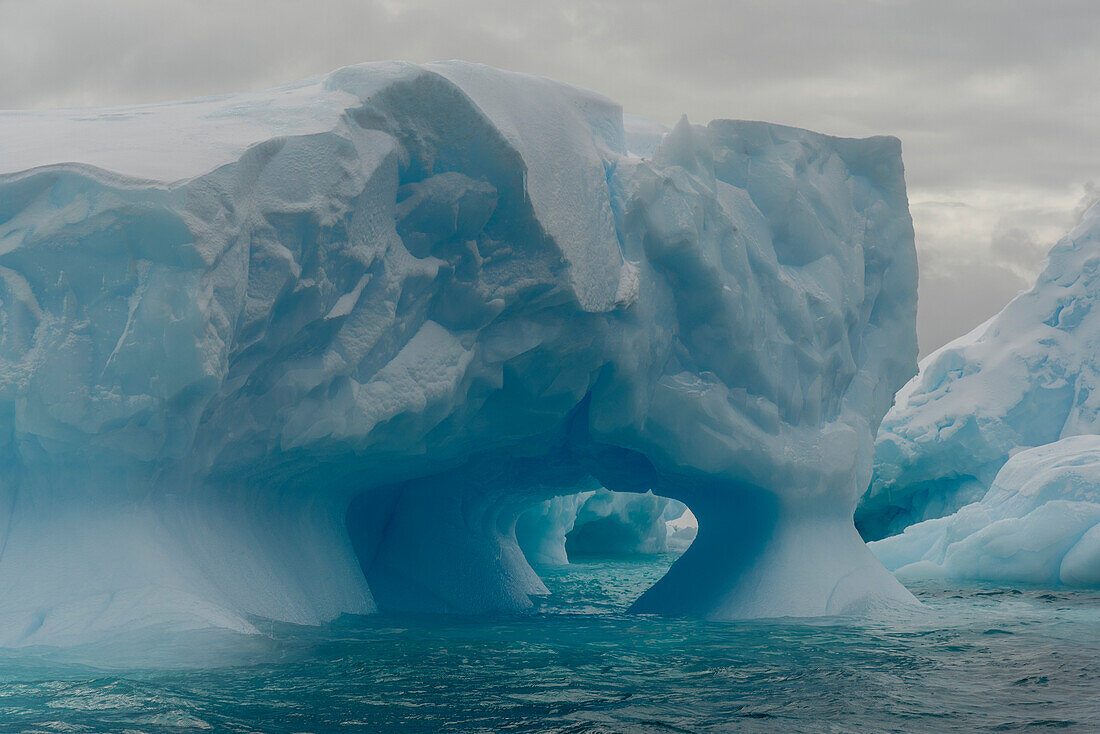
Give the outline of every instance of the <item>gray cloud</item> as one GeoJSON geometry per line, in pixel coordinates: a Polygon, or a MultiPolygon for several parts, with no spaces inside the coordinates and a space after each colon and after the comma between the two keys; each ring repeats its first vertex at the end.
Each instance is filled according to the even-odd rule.
{"type": "Polygon", "coordinates": [[[945,258],[942,254],[922,252],[918,259],[922,272],[918,318],[918,335],[922,355],[931,351],[927,342],[937,346],[968,332],[989,318],[1019,292],[1030,286],[1030,282],[1012,270],[994,261],[983,262],[967,258],[945,258]]]}
{"type": "Polygon", "coordinates": [[[993,250],[998,253],[1006,264],[1017,269],[1031,269],[1049,247],[1039,243],[1033,233],[1023,228],[1009,225],[1002,220],[993,231],[991,246],[993,250]]]}
{"type": "Polygon", "coordinates": [[[1085,183],[1083,193],[1075,209],[1074,215],[1075,221],[1079,221],[1088,209],[1093,205],[1100,201],[1100,186],[1091,180],[1085,183]]]}
{"type": "Polygon", "coordinates": [[[718,117],[764,119],[844,135],[892,134],[902,138],[922,264],[921,344],[926,352],[978,316],[996,311],[1017,286],[1032,279],[1044,251],[1073,220],[1085,183],[1099,178],[1100,44],[1096,43],[1100,6],[1092,0],[851,0],[747,1],[689,0],[561,0],[557,2],[400,0],[294,2],[279,0],[165,2],[142,0],[80,2],[0,0],[0,108],[133,104],[272,86],[355,62],[396,58],[414,61],[461,58],[552,77],[602,92],[634,112],[671,124],[685,111],[696,122],[718,117]],[[957,286],[956,272],[971,272],[977,262],[987,269],[988,287],[951,297],[944,289],[957,286]],[[947,303],[965,311],[955,318],[939,318],[947,303]]]}

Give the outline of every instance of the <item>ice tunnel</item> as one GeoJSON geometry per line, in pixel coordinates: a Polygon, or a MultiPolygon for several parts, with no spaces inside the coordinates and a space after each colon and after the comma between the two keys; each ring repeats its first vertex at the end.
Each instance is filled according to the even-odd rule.
{"type": "Polygon", "coordinates": [[[617,493],[602,489],[589,496],[580,505],[564,543],[568,557],[656,555],[686,550],[694,539],[698,522],[687,506],[678,501],[656,495],[650,491],[643,494],[629,493],[617,493]],[[675,525],[686,516],[685,524],[675,525]]]}
{"type": "Polygon", "coordinates": [[[123,110],[0,113],[0,645],[72,644],[144,625],[253,631],[256,618],[308,623],[377,610],[481,612],[524,609],[542,589],[516,538],[520,515],[555,497],[606,490],[657,495],[686,504],[699,519],[698,538],[636,606],[640,611],[722,618],[836,613],[911,598],[860,541],[851,516],[871,474],[873,435],[896,390],[915,371],[916,264],[898,140],[842,139],[765,123],[718,120],[699,127],[684,121],[662,137],[605,98],[547,80],[454,61],[430,65],[366,64],[269,91],[123,110]]]}
{"type": "Polygon", "coordinates": [[[527,560],[534,566],[554,566],[567,565],[571,558],[644,556],[681,553],[687,549],[696,536],[698,523],[689,507],[680,502],[656,495],[651,490],[641,494],[616,492],[601,488],[594,491],[555,497],[524,511],[516,521],[516,537],[527,560]]]}

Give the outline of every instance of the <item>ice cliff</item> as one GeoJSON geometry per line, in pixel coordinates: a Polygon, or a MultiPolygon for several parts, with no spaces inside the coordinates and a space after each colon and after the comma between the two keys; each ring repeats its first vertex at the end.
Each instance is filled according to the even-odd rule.
{"type": "Polygon", "coordinates": [[[1018,296],[992,319],[922,360],[919,374],[898,393],[896,404],[882,423],[876,444],[874,480],[855,517],[861,529],[870,540],[896,533],[912,523],[944,516],[984,497],[1003,466],[1016,452],[1080,434],[1100,434],[1100,310],[1095,319],[1091,309],[1100,294],[1100,206],[1094,204],[1079,223],[1050,253],[1034,287],[1018,296]]]}
{"type": "Polygon", "coordinates": [[[873,435],[896,390],[914,372],[916,266],[898,142],[891,138],[849,140],[755,122],[681,123],[666,136],[632,119],[630,137],[654,148],[630,153],[620,107],[601,97],[547,80],[463,63],[362,65],[271,91],[108,111],[0,112],[0,645],[71,644],[145,625],[253,630],[256,617],[313,624],[344,613],[517,610],[545,590],[515,542],[516,517],[547,498],[598,489],[655,493],[687,503],[701,523],[695,543],[636,605],[639,610],[718,617],[829,614],[908,595],[868,551],[853,527],[852,510],[871,477],[873,435]]]}

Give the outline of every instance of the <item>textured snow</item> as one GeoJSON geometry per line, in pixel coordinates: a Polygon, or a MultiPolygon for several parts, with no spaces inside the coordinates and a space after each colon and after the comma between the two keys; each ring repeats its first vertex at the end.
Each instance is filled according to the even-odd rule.
{"type": "Polygon", "coordinates": [[[516,543],[517,517],[551,497],[598,490],[652,492],[687,504],[699,519],[699,537],[637,609],[718,617],[829,613],[909,596],[860,542],[851,514],[871,475],[872,436],[895,391],[914,372],[916,263],[897,140],[845,140],[763,123],[716,121],[705,127],[682,121],[647,158],[630,153],[620,108],[609,100],[543,79],[456,62],[435,65],[367,64],[267,92],[124,110],[0,114],[0,645],[71,644],[141,625],[250,629],[256,617],[313,624],[350,611],[517,611],[545,589],[516,543]]]}
{"type": "Polygon", "coordinates": [[[515,530],[517,541],[527,560],[535,566],[568,566],[569,558],[566,546],[567,535],[573,530],[580,507],[597,492],[588,491],[570,495],[553,497],[521,513],[517,519],[515,530]]]}
{"type": "MultiPolygon", "coordinates": [[[[0,111],[0,174],[18,172],[47,165],[76,163],[101,168],[126,177],[167,183],[204,174],[222,165],[236,162],[249,147],[276,137],[326,132],[337,126],[345,108],[357,100],[341,90],[324,88],[323,79],[313,79],[272,90],[200,99],[194,101],[97,110],[77,109],[58,111],[0,111]]],[[[379,86],[384,84],[384,71],[377,72],[379,86]]]]}
{"type": "Polygon", "coordinates": [[[884,420],[877,438],[874,480],[856,515],[865,536],[876,539],[898,532],[910,523],[945,515],[984,496],[1003,465],[1016,452],[1076,435],[1100,433],[1100,310],[1095,319],[1091,310],[1100,292],[1100,206],[1093,205],[1080,222],[1050,253],[1034,287],[1018,296],[993,318],[922,360],[919,375],[898,392],[896,404],[884,420]]]}
{"type": "Polygon", "coordinates": [[[1017,453],[1001,469],[987,494],[978,502],[966,505],[952,515],[911,525],[902,534],[869,544],[875,554],[901,577],[939,577],[1043,585],[1100,586],[1100,436],[1081,435],[1017,453]]]}

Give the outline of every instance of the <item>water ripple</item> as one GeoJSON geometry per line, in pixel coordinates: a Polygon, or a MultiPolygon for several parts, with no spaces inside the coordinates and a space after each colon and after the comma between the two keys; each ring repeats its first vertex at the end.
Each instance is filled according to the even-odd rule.
{"type": "MultiPolygon", "coordinates": [[[[664,572],[670,559],[591,561],[545,574],[552,593],[533,614],[485,618],[439,617],[346,617],[322,629],[274,625],[271,639],[251,640],[220,665],[100,669],[40,652],[0,653],[0,731],[177,733],[196,731],[275,734],[337,732],[849,732],[1100,731],[1100,594],[1093,592],[923,585],[913,588],[925,605],[923,612],[875,620],[780,620],[728,623],[667,619],[625,614],[629,602],[664,572]]],[[[191,644],[173,640],[173,649],[191,644]]]]}

